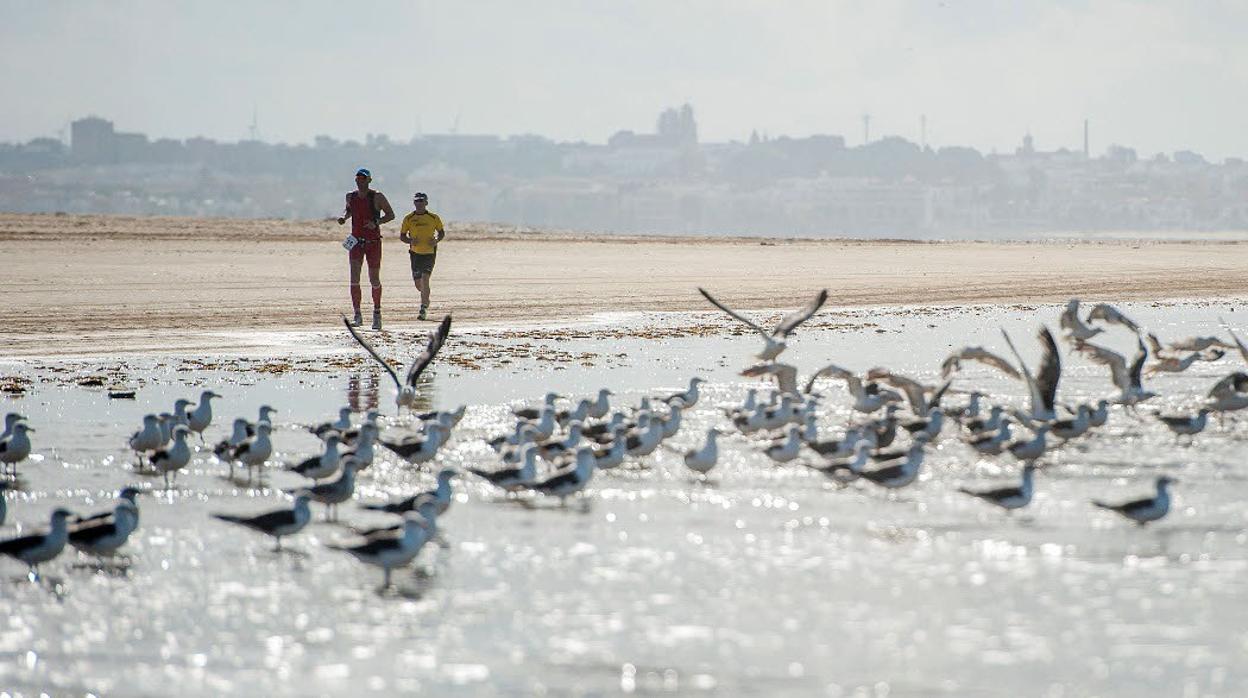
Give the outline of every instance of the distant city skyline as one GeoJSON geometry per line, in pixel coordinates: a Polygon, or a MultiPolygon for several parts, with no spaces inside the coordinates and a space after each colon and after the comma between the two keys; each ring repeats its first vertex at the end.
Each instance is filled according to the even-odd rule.
{"type": "Polygon", "coordinates": [[[691,103],[697,111],[702,142],[746,141],[753,130],[773,136],[843,135],[850,146],[862,143],[863,115],[869,114],[872,140],[893,134],[919,143],[924,116],[929,145],[966,145],[984,152],[1010,152],[1029,131],[1039,150],[1082,149],[1084,118],[1090,119],[1093,153],[1121,143],[1145,156],[1191,149],[1215,161],[1248,155],[1248,102],[1239,98],[1248,75],[1248,54],[1238,28],[1248,25],[1248,4],[1228,3],[1039,1],[888,1],[854,4],[818,2],[589,2],[543,6],[500,2],[374,2],[355,12],[323,0],[295,3],[190,2],[74,3],[55,0],[12,11],[0,31],[0,89],[8,96],[0,124],[0,142],[59,136],[73,119],[95,113],[125,130],[178,139],[201,136],[229,142],[247,138],[255,113],[261,140],[309,144],[317,134],[362,141],[371,132],[404,141],[419,133],[537,134],[557,141],[601,143],[618,130],[653,131],[653,115],[669,105],[691,103]]]}

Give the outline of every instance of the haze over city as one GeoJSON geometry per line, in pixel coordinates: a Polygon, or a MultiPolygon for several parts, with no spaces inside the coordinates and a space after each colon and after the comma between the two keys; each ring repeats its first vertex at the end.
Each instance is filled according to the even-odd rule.
{"type": "Polygon", "coordinates": [[[933,145],[966,145],[985,152],[1013,150],[1026,131],[1047,148],[1080,148],[1084,118],[1092,119],[1099,144],[1125,143],[1143,155],[1187,149],[1215,160],[1248,155],[1248,104],[1239,97],[1248,69],[1239,29],[1248,24],[1248,7],[1242,3],[1028,2],[999,3],[946,1],[843,4],[816,2],[595,2],[558,4],[381,2],[352,6],[323,2],[261,4],[168,2],[23,4],[0,28],[0,89],[8,96],[0,123],[0,142],[66,134],[69,121],[94,112],[153,138],[203,136],[232,142],[255,134],[269,142],[309,143],[319,134],[362,140],[371,133],[405,140],[423,133],[538,134],[555,140],[600,142],[619,129],[648,131],[662,107],[690,102],[698,109],[700,141],[745,141],[754,130],[774,137],[840,134],[853,146],[863,140],[863,114],[870,114],[872,137],[897,135],[919,142],[921,115],[926,115],[926,140],[933,145]]]}

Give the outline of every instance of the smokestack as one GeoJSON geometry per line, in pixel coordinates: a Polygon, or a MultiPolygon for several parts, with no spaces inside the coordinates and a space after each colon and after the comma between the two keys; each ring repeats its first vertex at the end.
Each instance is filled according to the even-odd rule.
{"type": "Polygon", "coordinates": [[[1089,158],[1089,120],[1085,118],[1083,126],[1083,153],[1085,160],[1089,158]]]}
{"type": "Polygon", "coordinates": [[[924,113],[921,117],[921,131],[920,138],[921,142],[920,144],[922,149],[926,150],[927,145],[926,132],[926,116],[924,113]]]}
{"type": "Polygon", "coordinates": [[[864,135],[864,145],[869,144],[870,142],[870,129],[869,131],[871,115],[869,114],[864,114],[862,118],[863,118],[864,135]]]}

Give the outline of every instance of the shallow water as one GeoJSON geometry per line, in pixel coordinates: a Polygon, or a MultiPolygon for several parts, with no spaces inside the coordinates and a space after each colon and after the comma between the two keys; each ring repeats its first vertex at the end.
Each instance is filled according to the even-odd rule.
{"type": "MultiPolygon", "coordinates": [[[[416,567],[396,574],[398,590],[378,595],[379,573],[324,545],[353,540],[346,526],[317,520],[277,555],[267,539],[208,518],[210,512],[254,512],[282,505],[280,490],[303,481],[274,471],[259,490],[225,479],[225,467],[200,454],[172,492],[132,470],[124,442],[142,418],[208,386],[223,395],[209,439],[221,438],[230,419],[268,403],[280,409],[275,440],[281,461],[310,453],[317,444],[299,425],[330,418],[340,404],[377,405],[395,421],[390,380],[368,365],[312,372],[322,358],[271,374],[254,370],[286,358],[150,356],[0,364],[0,374],[30,379],[26,395],[0,403],[30,417],[40,460],[26,463],[1,536],[41,526],[56,505],[87,512],[109,507],[114,490],[137,480],[158,491],[139,500],[143,516],[124,571],[100,572],[70,552],[45,567],[41,584],[26,581],[22,565],[0,559],[0,688],[21,694],[236,695],[383,693],[547,694],[664,693],[879,695],[1244,695],[1248,646],[1248,517],[1241,501],[1248,433],[1243,416],[1182,446],[1157,422],[1116,411],[1103,431],[1050,453],[1037,479],[1038,495],[1025,514],[1009,518],[954,489],[1014,481],[1019,468],[1010,458],[979,459],[947,429],[918,483],[893,498],[860,485],[840,489],[798,465],[776,467],[760,452],[758,439],[734,435],[721,440],[721,463],[707,483],[689,477],[677,454],[662,449],[632,466],[596,475],[586,498],[568,504],[507,502],[469,475],[456,480],[457,501],[440,521],[447,547],[427,547],[416,567]],[[1176,506],[1166,520],[1142,530],[1086,504],[1093,497],[1115,500],[1146,494],[1160,472],[1179,477],[1176,506]],[[112,370],[139,398],[114,401],[75,379],[112,370]]],[[[456,331],[423,390],[432,408],[472,407],[438,462],[451,467],[492,463],[481,438],[506,430],[510,405],[537,401],[548,388],[577,396],[611,386],[620,405],[681,388],[692,374],[711,379],[672,445],[687,448],[754,384],[736,375],[760,342],[710,315],[636,315],[519,334],[484,328],[456,331]],[[639,338],[608,336],[623,325],[639,338]]],[[[1007,351],[997,328],[1005,325],[1029,361],[1039,354],[1031,335],[1041,319],[1056,330],[1057,307],[829,311],[796,335],[785,358],[808,372],[830,360],[859,371],[881,364],[934,383],[942,356],[965,343],[1007,351]]],[[[1218,332],[1218,315],[1240,330],[1248,317],[1236,304],[1194,303],[1123,306],[1165,339],[1218,332]]],[[[1244,366],[1231,355],[1150,384],[1164,395],[1147,406],[1170,411],[1195,405],[1216,379],[1244,366]]],[[[358,499],[377,500],[431,487],[430,472],[399,464],[388,455],[361,478],[358,499]]],[[[1061,399],[1082,400],[1107,394],[1106,370],[1066,355],[1061,399]]],[[[1022,387],[982,368],[970,368],[954,387],[984,389],[1021,405],[1022,387]]],[[[828,382],[821,426],[834,436],[849,418],[844,390],[828,382]]],[[[413,337],[396,333],[378,343],[388,355],[410,355],[413,337]]],[[[358,355],[352,345],[327,332],[324,360],[358,355]]],[[[344,505],[343,524],[370,525],[389,520],[344,505]]],[[[1115,331],[1109,344],[1126,349],[1125,334],[1115,331]]]]}

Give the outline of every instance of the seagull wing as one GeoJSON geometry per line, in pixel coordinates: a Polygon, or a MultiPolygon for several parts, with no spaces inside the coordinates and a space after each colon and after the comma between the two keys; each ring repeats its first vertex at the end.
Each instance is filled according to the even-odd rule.
{"type": "Polygon", "coordinates": [[[1044,403],[1040,393],[1037,383],[1030,370],[1022,359],[1011,339],[1006,331],[1002,327],[1002,333],[1011,351],[1017,359],[1022,370],[1022,374],[1028,386],[1033,414],[1044,403]]]}
{"type": "Polygon", "coordinates": [[[383,358],[379,354],[366,339],[361,336],[344,316],[343,319],[344,324],[351,335],[387,372],[395,383],[397,388],[401,389],[402,385],[396,372],[390,364],[383,358]]]}
{"type": "Polygon", "coordinates": [[[1038,387],[1045,409],[1052,413],[1056,406],[1056,395],[1061,374],[1061,368],[1060,357],[1054,337],[1047,327],[1042,326],[1037,336],[1044,346],[1037,378],[1038,387]]]}
{"type": "Polygon", "coordinates": [[[1123,326],[1138,334],[1141,331],[1139,325],[1123,314],[1112,305],[1102,303],[1094,306],[1089,315],[1089,321],[1096,320],[1100,320],[1107,323],[1116,324],[1123,326]]]}
{"type": "MultiPolygon", "coordinates": [[[[812,391],[815,381],[821,377],[828,376],[848,380],[858,380],[850,371],[834,364],[828,364],[815,372],[808,380],[803,391],[808,394],[812,391]]],[[[859,387],[861,387],[861,383],[859,380],[859,387]]]]}
{"type": "Polygon", "coordinates": [[[828,289],[824,289],[804,307],[783,318],[772,333],[773,336],[786,337],[796,328],[815,314],[824,304],[828,298],[828,289]]]}
{"type": "Polygon", "coordinates": [[[879,380],[903,391],[915,415],[926,418],[928,405],[924,387],[915,380],[896,374],[882,368],[870,369],[867,375],[868,380],[879,380]]]}
{"type": "Polygon", "coordinates": [[[975,361],[997,369],[1014,379],[1022,379],[1022,375],[1006,359],[979,346],[968,346],[956,351],[948,356],[942,364],[942,378],[948,379],[954,373],[961,369],[961,362],[965,360],[975,361]]]}
{"type": "Polygon", "coordinates": [[[430,334],[428,343],[425,349],[413,362],[407,374],[407,382],[409,386],[415,387],[417,378],[435,357],[447,338],[452,322],[451,315],[447,314],[443,319],[437,329],[430,334]]]}
{"type": "Polygon", "coordinates": [[[771,335],[761,327],[749,319],[743,316],[724,305],[716,299],[706,290],[699,287],[698,290],[710,303],[732,317],[744,323],[756,331],[766,339],[770,339],[771,335]]]}
{"type": "Polygon", "coordinates": [[[1132,387],[1139,389],[1142,388],[1142,373],[1146,360],[1148,356],[1148,352],[1142,339],[1137,337],[1137,352],[1133,358],[1133,362],[1129,369],[1129,375],[1132,387]]]}
{"type": "Polygon", "coordinates": [[[773,375],[780,390],[787,393],[797,393],[796,378],[796,367],[789,364],[770,362],[765,362],[750,366],[743,370],[740,375],[750,377],[756,377],[762,375],[773,375]]]}
{"type": "Polygon", "coordinates": [[[1122,390],[1128,390],[1131,384],[1131,380],[1125,357],[1107,348],[1087,342],[1081,342],[1076,345],[1076,350],[1086,355],[1090,360],[1109,367],[1111,372],[1111,381],[1122,390]]]}
{"type": "Polygon", "coordinates": [[[1244,361],[1248,364],[1248,349],[1226,322],[1227,321],[1220,319],[1224,327],[1230,334],[1244,361]]]}

